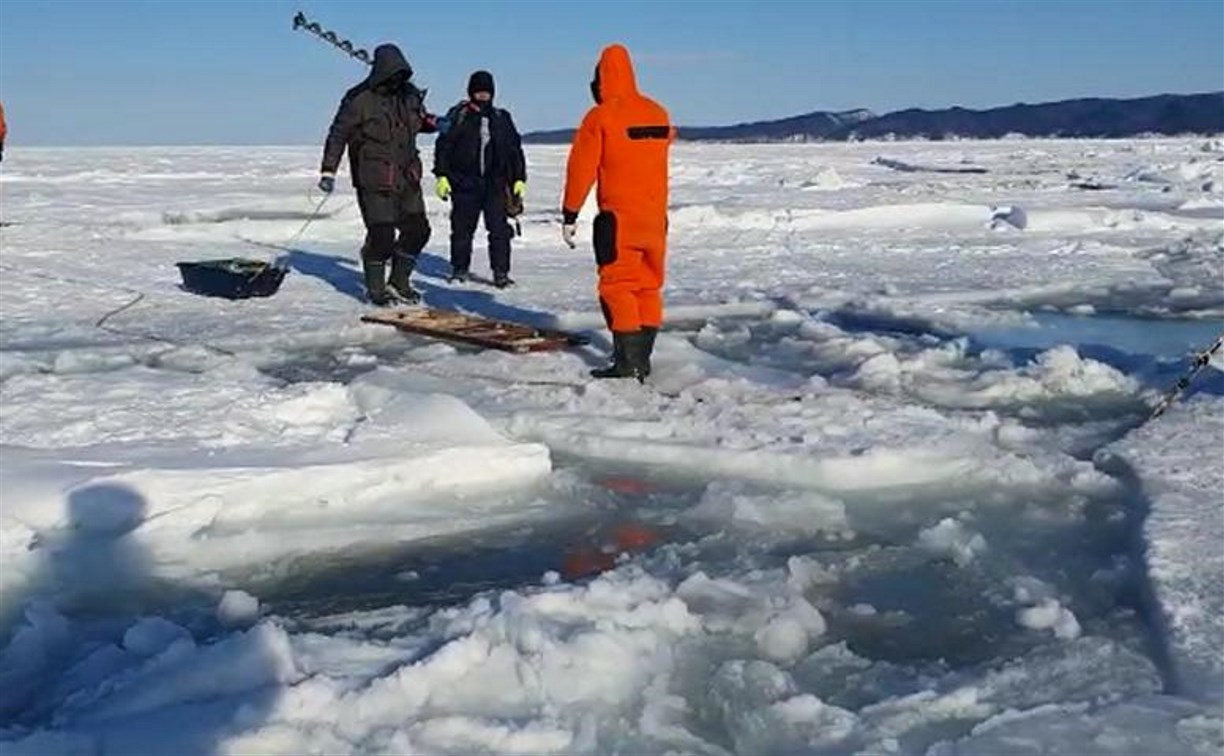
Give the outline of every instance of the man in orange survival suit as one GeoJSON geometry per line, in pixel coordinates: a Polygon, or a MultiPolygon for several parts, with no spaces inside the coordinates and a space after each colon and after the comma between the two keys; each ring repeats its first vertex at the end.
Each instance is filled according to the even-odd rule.
{"type": "Polygon", "coordinates": [[[574,138],[568,159],[563,204],[562,238],[573,249],[578,215],[592,186],[598,180],[597,200],[600,212],[594,221],[593,240],[599,273],[599,297],[604,316],[613,335],[613,364],[590,373],[597,378],[636,378],[641,382],[650,372],[650,358],[663,313],[661,292],[665,276],[668,192],[668,153],[674,134],[666,109],[638,92],[628,49],[616,43],[603,50],[591,86],[596,105],[588,111],[574,138]]]}

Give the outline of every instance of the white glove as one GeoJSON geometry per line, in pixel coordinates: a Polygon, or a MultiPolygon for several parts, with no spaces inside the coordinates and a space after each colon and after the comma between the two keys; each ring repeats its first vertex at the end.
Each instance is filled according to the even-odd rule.
{"type": "Polygon", "coordinates": [[[577,248],[575,240],[576,234],[576,224],[563,224],[561,228],[561,234],[564,242],[571,249],[577,248]]]}

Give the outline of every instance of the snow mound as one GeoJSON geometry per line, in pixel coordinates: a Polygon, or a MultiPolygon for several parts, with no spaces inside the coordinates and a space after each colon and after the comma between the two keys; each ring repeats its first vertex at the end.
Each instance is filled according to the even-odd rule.
{"type": "Polygon", "coordinates": [[[923,530],[919,533],[918,546],[934,554],[951,558],[958,566],[965,567],[987,548],[986,540],[979,534],[969,530],[960,522],[951,518],[945,518],[934,526],[923,530]]]}
{"type": "Polygon", "coordinates": [[[836,191],[861,185],[846,180],[835,168],[827,167],[817,172],[812,178],[802,182],[800,186],[803,191],[836,191]]]}
{"type": "Polygon", "coordinates": [[[216,611],[218,620],[226,627],[237,627],[251,625],[258,619],[260,606],[258,599],[251,595],[241,590],[226,591],[218,605],[216,611]]]}
{"type": "Polygon", "coordinates": [[[687,515],[695,521],[747,532],[769,532],[790,536],[809,535],[822,532],[840,535],[849,531],[845,508],[842,502],[815,492],[762,493],[753,491],[741,484],[729,482],[715,482],[708,485],[700,502],[687,515]]]}
{"type": "MultiPolygon", "coordinates": [[[[968,340],[960,337],[932,346],[913,345],[887,336],[853,334],[826,323],[806,324],[799,332],[803,347],[827,367],[847,371],[837,380],[845,385],[891,394],[908,395],[944,408],[1004,409],[1068,401],[1072,399],[1122,403],[1133,401],[1141,386],[1135,379],[1104,363],[1081,356],[1073,346],[1061,345],[1040,353],[1032,361],[1016,369],[1005,355],[991,351],[971,359],[968,340]]],[[[875,313],[852,313],[852,317],[881,317],[875,313]]]]}
{"type": "Polygon", "coordinates": [[[1055,636],[1064,640],[1071,640],[1080,636],[1081,628],[1074,614],[1054,599],[1043,599],[1038,605],[1022,609],[1017,613],[1017,620],[1020,625],[1030,629],[1039,630],[1052,630],[1055,636]]]}
{"type": "MultiPolygon", "coordinates": [[[[339,549],[356,544],[416,539],[484,527],[502,517],[532,516],[533,508],[517,511],[505,493],[530,484],[551,471],[549,450],[537,444],[510,442],[458,398],[397,390],[380,375],[348,387],[326,384],[299,384],[283,391],[251,391],[249,386],[234,385],[237,394],[261,398],[238,417],[219,411],[196,415],[209,394],[195,384],[179,406],[148,398],[150,409],[185,413],[200,420],[184,428],[182,420],[164,426],[140,415],[147,399],[129,388],[113,393],[114,411],[129,419],[115,425],[114,444],[67,452],[9,448],[0,472],[0,486],[13,494],[0,518],[6,567],[0,587],[48,574],[75,584],[88,581],[90,560],[114,559],[132,563],[132,571],[194,580],[224,569],[247,568],[292,554],[339,549]],[[200,437],[219,439],[230,423],[249,423],[245,443],[200,455],[200,437]],[[132,441],[159,442],[152,449],[132,441]],[[450,499],[461,494],[469,497],[460,504],[450,499]]],[[[108,415],[103,411],[68,435],[64,425],[54,431],[66,438],[89,438],[108,415]]]]}
{"type": "Polygon", "coordinates": [[[680,207],[671,213],[672,228],[695,229],[727,229],[775,231],[805,231],[926,229],[941,230],[985,228],[991,219],[989,206],[951,203],[911,203],[904,204],[871,206],[844,210],[809,209],[776,211],[728,211],[712,205],[696,205],[680,207]]]}
{"type": "Polygon", "coordinates": [[[215,210],[169,211],[162,214],[162,222],[167,225],[219,224],[239,220],[270,221],[303,221],[313,218],[317,220],[330,218],[333,213],[327,211],[316,213],[309,209],[289,209],[258,206],[254,207],[235,207],[215,210]]]}
{"type": "Polygon", "coordinates": [[[1028,225],[1028,215],[1023,208],[1015,206],[999,206],[991,208],[991,215],[990,222],[991,228],[997,229],[1006,227],[1010,227],[1019,230],[1024,230],[1028,225]]]}
{"type": "Polygon", "coordinates": [[[122,443],[191,441],[202,447],[230,447],[268,441],[307,443],[342,440],[360,416],[346,388],[333,384],[298,384],[275,388],[270,380],[246,371],[214,370],[196,374],[138,366],[113,372],[53,375],[18,375],[0,385],[0,432],[8,443],[40,448],[52,448],[122,443]],[[53,413],[61,422],[46,424],[47,413],[53,413]],[[86,394],[92,398],[88,404],[79,401],[86,394]]]}

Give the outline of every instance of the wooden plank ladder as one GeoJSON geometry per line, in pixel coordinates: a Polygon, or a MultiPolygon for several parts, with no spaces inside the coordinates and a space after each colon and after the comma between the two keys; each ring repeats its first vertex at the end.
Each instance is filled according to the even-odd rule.
{"type": "Polygon", "coordinates": [[[392,326],[403,331],[445,340],[519,353],[556,350],[586,343],[586,339],[578,334],[540,328],[451,311],[423,308],[383,309],[362,316],[361,321],[392,326]]]}

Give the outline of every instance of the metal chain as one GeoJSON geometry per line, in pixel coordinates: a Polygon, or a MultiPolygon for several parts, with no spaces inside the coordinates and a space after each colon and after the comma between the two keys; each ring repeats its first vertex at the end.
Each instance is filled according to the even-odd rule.
{"type": "Polygon", "coordinates": [[[368,65],[372,64],[370,56],[365,49],[355,48],[352,42],[346,39],[340,39],[336,33],[325,29],[317,22],[311,22],[303,13],[299,12],[293,17],[293,30],[303,29],[324,41],[332,45],[348,55],[368,65]]]}
{"type": "Polygon", "coordinates": [[[1148,420],[1153,420],[1163,414],[1184,392],[1201,371],[1206,368],[1214,354],[1224,348],[1224,334],[1221,334],[1210,347],[1196,354],[1187,373],[1183,375],[1154,408],[1148,420]]]}

